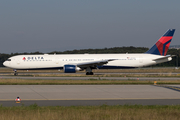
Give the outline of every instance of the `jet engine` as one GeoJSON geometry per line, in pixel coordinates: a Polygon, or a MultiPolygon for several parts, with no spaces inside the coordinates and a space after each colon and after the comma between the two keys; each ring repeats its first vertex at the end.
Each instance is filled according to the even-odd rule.
{"type": "Polygon", "coordinates": [[[64,69],[63,67],[64,71],[64,73],[76,73],[76,71],[80,71],[82,69],[74,65],[64,65],[64,69]]]}

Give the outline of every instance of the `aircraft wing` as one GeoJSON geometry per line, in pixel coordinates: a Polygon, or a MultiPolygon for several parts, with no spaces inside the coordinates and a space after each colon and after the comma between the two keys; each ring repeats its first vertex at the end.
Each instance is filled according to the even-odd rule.
{"type": "Polygon", "coordinates": [[[89,67],[93,67],[100,66],[106,64],[110,61],[113,61],[117,59],[108,59],[106,60],[102,60],[89,62],[79,63],[78,62],[77,66],[83,68],[89,67]]]}

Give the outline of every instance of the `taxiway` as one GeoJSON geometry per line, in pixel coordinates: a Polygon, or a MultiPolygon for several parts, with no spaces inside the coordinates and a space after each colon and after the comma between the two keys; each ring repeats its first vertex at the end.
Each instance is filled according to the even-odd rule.
{"type": "Polygon", "coordinates": [[[32,76],[34,77],[30,76],[12,76],[14,75],[10,76],[2,76],[1,74],[0,78],[3,79],[22,79],[37,80],[154,80],[152,81],[159,80],[180,80],[180,78],[178,77],[125,77],[127,76],[123,77],[95,77],[91,76],[83,77],[42,77],[32,76]]]}
{"type": "Polygon", "coordinates": [[[0,85],[0,104],[3,106],[15,106],[24,104],[25,105],[30,105],[35,103],[41,106],[54,106],[61,105],[59,106],[84,105],[101,105],[105,104],[110,105],[139,104],[144,105],[175,105],[180,104],[180,85],[168,85],[164,86],[150,85],[0,85]],[[20,104],[19,103],[15,103],[15,98],[20,96],[21,100],[22,100],[20,104]]]}

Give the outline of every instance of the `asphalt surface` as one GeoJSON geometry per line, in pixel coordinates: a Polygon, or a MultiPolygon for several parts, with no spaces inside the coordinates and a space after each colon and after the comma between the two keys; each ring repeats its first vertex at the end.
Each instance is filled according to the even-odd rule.
{"type": "MultiPolygon", "coordinates": [[[[49,74],[47,75],[51,74],[53,75],[64,74],[62,75],[66,74],[68,75],[71,74],[78,74],[83,75],[87,74],[84,72],[70,73],[58,72],[18,72],[19,75],[34,75],[41,74],[39,75],[49,74]]],[[[118,72],[101,72],[103,73],[98,72],[94,72],[95,75],[98,75],[111,74],[109,75],[113,74],[111,75],[118,74],[138,74],[153,75],[169,75],[170,74],[175,75],[180,74],[180,73],[133,73],[135,72],[131,73],[127,73],[123,72],[122,73],[118,72]]],[[[12,75],[15,73],[13,72],[1,72],[0,75],[12,75]]]]}
{"type": "Polygon", "coordinates": [[[102,104],[111,105],[122,105],[127,104],[132,105],[136,104],[145,105],[176,105],[180,104],[180,85],[124,85],[0,85],[0,104],[3,106],[12,106],[31,105],[36,103],[37,105],[42,106],[66,106],[93,105],[104,105],[102,104]],[[16,103],[15,101],[16,97],[20,97],[21,99],[21,103],[16,103]]]}
{"type": "Polygon", "coordinates": [[[10,76],[0,75],[0,79],[20,79],[39,80],[94,80],[92,79],[99,80],[154,80],[152,81],[157,80],[180,80],[180,77],[95,77],[91,76],[83,77],[40,77],[32,76],[34,77],[30,76],[12,76],[14,75],[10,76]]]}

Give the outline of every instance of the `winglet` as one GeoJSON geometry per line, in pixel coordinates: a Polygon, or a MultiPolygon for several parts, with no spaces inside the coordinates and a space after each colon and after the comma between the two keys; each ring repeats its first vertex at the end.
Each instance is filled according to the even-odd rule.
{"type": "Polygon", "coordinates": [[[172,39],[175,31],[175,29],[169,29],[156,43],[153,47],[149,49],[146,53],[158,55],[166,56],[166,54],[172,39]]]}

